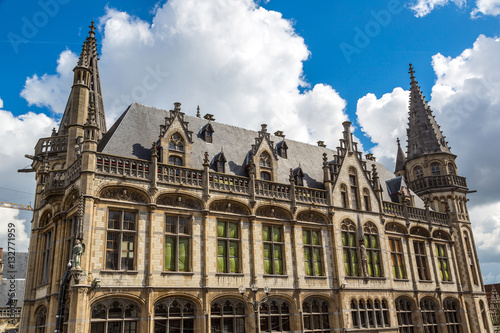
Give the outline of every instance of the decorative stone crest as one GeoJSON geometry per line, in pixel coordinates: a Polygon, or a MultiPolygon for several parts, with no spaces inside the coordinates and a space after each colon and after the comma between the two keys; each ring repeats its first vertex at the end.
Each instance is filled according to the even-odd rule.
{"type": "Polygon", "coordinates": [[[163,205],[177,207],[187,208],[199,210],[202,209],[202,204],[197,200],[187,196],[173,195],[164,195],[157,199],[157,204],[159,205],[163,205]]]}
{"type": "Polygon", "coordinates": [[[316,212],[310,211],[303,211],[298,214],[297,219],[297,220],[302,221],[318,223],[324,224],[328,223],[324,216],[316,212]]]}
{"type": "Polygon", "coordinates": [[[291,219],[291,214],[286,211],[285,209],[275,206],[265,206],[263,207],[259,207],[257,210],[256,215],[261,216],[280,219],[291,219]]]}
{"type": "Polygon", "coordinates": [[[414,227],[410,230],[410,234],[424,237],[428,237],[430,236],[428,231],[423,228],[419,227],[414,227]]]}
{"type": "Polygon", "coordinates": [[[112,188],[110,189],[105,189],[101,192],[100,197],[106,199],[111,199],[123,201],[129,201],[142,203],[146,203],[148,202],[145,196],[139,192],[133,190],[121,188],[112,188]]]}
{"type": "Polygon", "coordinates": [[[395,223],[388,223],[386,227],[386,231],[391,232],[405,234],[405,229],[401,226],[395,223]]]}
{"type": "Polygon", "coordinates": [[[249,215],[249,212],[247,208],[243,205],[236,202],[224,201],[215,201],[217,202],[213,202],[210,206],[210,210],[237,214],[248,215],[249,215]]]}

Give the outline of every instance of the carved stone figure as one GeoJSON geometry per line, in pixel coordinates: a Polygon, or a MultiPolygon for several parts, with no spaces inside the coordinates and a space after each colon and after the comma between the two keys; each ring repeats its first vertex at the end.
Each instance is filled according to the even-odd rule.
{"type": "Polygon", "coordinates": [[[77,269],[81,269],[81,264],[80,266],[81,261],[81,257],[85,252],[85,245],[80,241],[82,240],[77,239],[73,248],[73,268],[77,269]]]}

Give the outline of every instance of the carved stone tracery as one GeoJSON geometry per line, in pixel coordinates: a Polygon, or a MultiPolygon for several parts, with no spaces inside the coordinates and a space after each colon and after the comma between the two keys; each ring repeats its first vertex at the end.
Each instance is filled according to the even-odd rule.
{"type": "Polygon", "coordinates": [[[109,189],[107,188],[101,191],[100,197],[106,199],[111,199],[123,201],[128,201],[142,203],[148,203],[146,196],[139,192],[134,190],[122,188],[111,188],[109,189]]]}
{"type": "Polygon", "coordinates": [[[217,201],[210,204],[210,210],[214,211],[218,211],[237,214],[248,215],[249,215],[249,210],[243,205],[236,202],[228,201],[217,201]]]}
{"type": "Polygon", "coordinates": [[[297,217],[297,220],[302,221],[326,224],[327,222],[326,218],[322,215],[316,212],[310,211],[303,211],[305,212],[300,212],[297,217]]]}
{"type": "Polygon", "coordinates": [[[291,219],[291,214],[289,213],[284,209],[279,207],[273,206],[265,206],[263,207],[259,207],[257,210],[256,215],[261,216],[273,218],[284,219],[291,219]]]}
{"type": "Polygon", "coordinates": [[[177,207],[187,208],[199,210],[202,209],[202,205],[199,201],[188,196],[174,195],[165,195],[160,197],[156,200],[158,205],[163,205],[177,207]]]}

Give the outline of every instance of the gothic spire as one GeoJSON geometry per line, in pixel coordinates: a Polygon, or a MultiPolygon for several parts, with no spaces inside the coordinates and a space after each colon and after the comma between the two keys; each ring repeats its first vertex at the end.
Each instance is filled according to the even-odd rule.
{"type": "Polygon", "coordinates": [[[398,148],[396,161],[395,170],[396,175],[398,172],[399,171],[404,171],[405,169],[406,158],[404,153],[400,145],[400,141],[398,137],[397,140],[397,142],[398,148]]]}
{"type": "Polygon", "coordinates": [[[410,88],[409,115],[409,119],[407,133],[407,159],[411,160],[425,154],[440,152],[451,153],[450,149],[447,144],[438,124],[437,123],[432,112],[425,99],[415,78],[413,66],[410,63],[409,70],[411,79],[410,88]]]}
{"type": "Polygon", "coordinates": [[[95,110],[95,121],[99,129],[97,135],[99,140],[107,131],[100,81],[98,65],[98,56],[94,22],[92,21],[88,35],[83,44],[81,53],[76,66],[73,70],[74,72],[74,80],[73,85],[60,125],[58,135],[66,135],[69,127],[73,125],[83,125],[87,118],[86,113],[90,104],[93,103],[95,110]],[[82,94],[89,95],[82,100],[82,94]],[[81,104],[84,100],[85,105],[81,104]]]}

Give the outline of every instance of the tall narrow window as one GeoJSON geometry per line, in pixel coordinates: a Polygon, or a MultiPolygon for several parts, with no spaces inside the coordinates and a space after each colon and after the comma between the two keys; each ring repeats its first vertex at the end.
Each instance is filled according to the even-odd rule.
{"type": "Polygon", "coordinates": [[[106,269],[115,270],[134,270],[135,253],[136,223],[136,215],[134,212],[114,210],[109,210],[108,215],[107,241],[106,252],[106,269]]]}
{"type": "Polygon", "coordinates": [[[359,196],[358,189],[358,185],[356,171],[354,168],[350,168],[349,173],[349,177],[351,196],[351,208],[354,209],[359,209],[359,199],[358,201],[359,196]]]}
{"type": "Polygon", "coordinates": [[[442,281],[451,281],[451,277],[449,265],[449,260],[447,254],[446,245],[444,244],[436,244],[436,253],[439,266],[439,269],[441,276],[442,281]]]}
{"type": "Polygon", "coordinates": [[[240,271],[239,257],[240,247],[240,240],[238,224],[236,222],[220,221],[217,224],[218,260],[218,272],[223,273],[239,273],[240,271]]]}
{"type": "Polygon", "coordinates": [[[47,311],[45,307],[41,308],[43,309],[38,310],[38,312],[36,315],[36,327],[35,332],[38,333],[43,333],[47,332],[46,329],[46,321],[47,311]]]}
{"type": "Polygon", "coordinates": [[[49,231],[45,233],[43,237],[44,243],[43,253],[42,255],[43,259],[42,276],[41,283],[48,283],[49,281],[51,266],[51,252],[53,243],[52,230],[49,230],[49,231]]]}
{"type": "Polygon", "coordinates": [[[370,195],[369,190],[365,188],[364,190],[363,188],[363,198],[364,208],[366,211],[370,211],[371,209],[370,195]]]}
{"type": "Polygon", "coordinates": [[[303,311],[302,313],[304,325],[304,332],[325,332],[334,331],[330,324],[329,319],[329,306],[327,302],[323,300],[319,299],[307,299],[302,303],[303,311]]]}
{"type": "Polygon", "coordinates": [[[438,163],[432,163],[431,166],[431,172],[433,176],[437,176],[440,175],[440,167],[438,163]]]}
{"type": "Polygon", "coordinates": [[[260,332],[290,332],[291,330],[290,320],[291,316],[290,311],[290,307],[289,303],[283,300],[279,299],[274,299],[260,305],[260,332]]]}
{"type": "Polygon", "coordinates": [[[448,174],[453,175],[456,173],[455,170],[455,169],[452,163],[448,163],[448,174]]]}
{"type": "Polygon", "coordinates": [[[347,276],[359,276],[360,274],[359,270],[358,251],[356,235],[356,227],[352,221],[347,220],[342,222],[341,226],[341,230],[343,250],[344,262],[345,268],[345,272],[347,276]]]}
{"type": "Polygon", "coordinates": [[[424,333],[438,333],[438,325],[435,314],[436,310],[434,301],[430,299],[424,298],[420,303],[421,310],[422,314],[424,333]]]}
{"type": "Polygon", "coordinates": [[[415,256],[417,268],[418,275],[420,280],[430,280],[430,274],[428,268],[427,258],[425,246],[425,242],[421,241],[415,241],[413,242],[414,246],[415,256]]]}
{"type": "Polygon", "coordinates": [[[452,299],[448,298],[446,298],[443,303],[443,307],[446,319],[446,324],[448,331],[448,333],[459,333],[460,331],[459,308],[458,302],[452,299]]]}
{"type": "Polygon", "coordinates": [[[306,276],[322,276],[323,274],[322,254],[321,235],[319,230],[303,230],[303,245],[306,276]]]}
{"type": "Polygon", "coordinates": [[[175,299],[169,298],[156,304],[154,310],[154,333],[181,332],[194,332],[195,321],[196,317],[196,306],[190,301],[177,298],[175,299]]]}
{"type": "Polygon", "coordinates": [[[283,263],[283,255],[284,243],[282,237],[282,227],[268,225],[264,225],[263,228],[264,256],[264,270],[265,274],[275,274],[280,275],[284,274],[283,263]]]}
{"type": "Polygon", "coordinates": [[[182,152],[184,152],[184,141],[182,137],[179,133],[174,133],[171,137],[169,141],[169,149],[172,150],[182,152]]]}
{"type": "Polygon", "coordinates": [[[173,215],[166,215],[165,240],[165,252],[164,263],[166,271],[172,271],[185,272],[190,271],[190,249],[191,235],[189,223],[190,217],[173,215]]]}
{"type": "Polygon", "coordinates": [[[113,299],[111,300],[107,300],[92,306],[91,313],[91,333],[135,333],[139,332],[138,325],[140,314],[140,307],[134,302],[123,299],[117,300],[113,299]]]}
{"type": "Polygon", "coordinates": [[[423,171],[422,167],[418,166],[417,167],[416,166],[414,170],[415,178],[418,179],[419,179],[423,177],[423,171]]]}
{"type": "Polygon", "coordinates": [[[366,222],[364,229],[364,244],[366,249],[368,269],[368,275],[372,277],[382,277],[381,260],[381,252],[380,250],[378,232],[376,226],[370,222],[366,222]]]}
{"type": "Polygon", "coordinates": [[[271,173],[272,164],[271,161],[271,157],[268,153],[264,151],[260,156],[259,160],[260,172],[260,178],[263,180],[270,181],[272,180],[271,173]]]}
{"type": "Polygon", "coordinates": [[[391,257],[393,275],[395,279],[405,279],[407,278],[404,260],[404,255],[403,251],[402,242],[400,238],[389,238],[391,257]]]}
{"type": "Polygon", "coordinates": [[[211,328],[211,333],[228,332],[241,333],[245,333],[245,308],[246,306],[242,301],[230,299],[231,300],[219,300],[213,303],[212,303],[210,312],[211,328]]]}
{"type": "Polygon", "coordinates": [[[347,192],[347,188],[345,184],[342,184],[340,188],[341,194],[341,199],[342,207],[345,208],[349,208],[348,197],[347,192]]]}
{"type": "Polygon", "coordinates": [[[379,299],[365,301],[364,299],[357,300],[353,299],[351,302],[351,315],[353,322],[353,327],[358,328],[374,328],[389,327],[390,323],[388,313],[387,301],[383,299],[381,303],[379,299]]]}
{"type": "Polygon", "coordinates": [[[413,324],[412,315],[414,311],[411,301],[403,297],[396,299],[395,304],[396,302],[396,310],[398,322],[399,330],[400,333],[415,333],[414,329],[415,325],[413,324]]]}
{"type": "Polygon", "coordinates": [[[478,285],[478,280],[475,262],[474,257],[475,257],[472,251],[472,248],[470,240],[466,231],[464,231],[464,241],[466,245],[467,251],[468,261],[471,271],[474,285],[478,285]]]}

